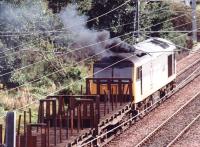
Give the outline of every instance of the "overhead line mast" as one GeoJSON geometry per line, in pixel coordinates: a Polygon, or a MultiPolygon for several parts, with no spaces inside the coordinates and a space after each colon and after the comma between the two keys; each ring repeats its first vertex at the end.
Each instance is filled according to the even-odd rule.
{"type": "Polygon", "coordinates": [[[192,33],[192,38],[194,42],[197,42],[197,27],[196,14],[196,0],[192,0],[192,29],[193,35],[192,33]]]}
{"type": "Polygon", "coordinates": [[[140,10],[140,4],[139,0],[133,0],[133,4],[135,4],[136,10],[133,11],[134,19],[134,27],[133,40],[134,42],[138,42],[139,40],[139,32],[140,26],[139,28],[140,24],[140,21],[139,16],[140,18],[139,14],[140,10]]]}

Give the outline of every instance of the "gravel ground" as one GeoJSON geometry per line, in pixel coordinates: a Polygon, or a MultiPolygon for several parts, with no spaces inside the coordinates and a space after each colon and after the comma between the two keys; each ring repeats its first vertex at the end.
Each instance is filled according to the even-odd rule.
{"type": "Polygon", "coordinates": [[[176,83],[177,85],[187,78],[189,74],[190,75],[195,71],[196,71],[197,68],[200,68],[200,59],[196,61],[198,61],[199,62],[194,62],[194,66],[193,64],[190,65],[193,65],[186,70],[187,69],[182,70],[185,71],[182,73],[182,71],[181,71],[179,75],[177,75],[176,79],[176,83]]]}
{"type": "Polygon", "coordinates": [[[200,54],[191,54],[189,55],[177,62],[177,66],[176,69],[177,67],[177,72],[178,72],[184,69],[189,65],[196,61],[196,60],[200,59],[200,54]]]}
{"type": "Polygon", "coordinates": [[[174,145],[171,146],[173,147],[199,147],[200,145],[200,119],[198,119],[190,129],[184,134],[179,139],[174,145]]]}
{"type": "MultiPolygon", "coordinates": [[[[169,99],[163,103],[158,107],[151,112],[141,120],[137,122],[130,128],[126,131],[117,137],[107,145],[105,146],[112,147],[122,147],[120,146],[128,147],[132,147],[136,145],[138,143],[161,124],[163,121],[169,117],[180,107],[200,90],[200,76],[193,81],[182,89],[182,90],[178,92],[169,99]]],[[[195,61],[200,58],[200,54],[192,54],[178,62],[177,69],[177,71],[179,71],[187,67],[187,66],[195,61]]]]}
{"type": "Polygon", "coordinates": [[[107,145],[110,147],[118,147],[122,146],[127,147],[132,147],[136,145],[144,138],[163,122],[163,121],[169,117],[180,107],[188,100],[193,96],[200,90],[200,86],[199,81],[200,83],[200,77],[199,77],[189,84],[184,88],[169,99],[154,110],[151,112],[141,120],[136,123],[124,133],[117,137],[107,145]],[[196,85],[195,87],[193,86],[196,85]]]}
{"type": "Polygon", "coordinates": [[[164,147],[168,145],[189,123],[190,125],[191,120],[192,120],[198,116],[200,112],[200,109],[197,108],[200,106],[200,95],[199,95],[194,99],[185,107],[174,116],[163,126],[152,136],[148,139],[148,141],[142,146],[145,147],[156,147],[154,146],[164,147]]]}

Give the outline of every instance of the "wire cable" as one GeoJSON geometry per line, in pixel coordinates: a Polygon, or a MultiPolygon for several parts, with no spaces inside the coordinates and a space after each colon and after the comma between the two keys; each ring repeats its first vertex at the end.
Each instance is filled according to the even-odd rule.
{"type": "MultiPolygon", "coordinates": [[[[21,85],[11,89],[4,91],[6,93],[13,90],[18,89],[20,87],[24,86],[28,84],[30,84],[34,82],[36,82],[44,78],[60,72],[61,71],[65,70],[65,68],[73,67],[89,59],[93,59],[92,58],[101,54],[119,45],[124,42],[122,40],[120,43],[116,44],[116,45],[102,51],[97,53],[98,54],[95,54],[80,61],[75,64],[70,66],[66,66],[62,68],[51,73],[45,75],[41,77],[30,81],[26,83],[22,84],[21,85]]],[[[125,40],[127,40],[126,38],[125,40]]]]}
{"type": "MultiPolygon", "coordinates": [[[[8,89],[10,90],[4,91],[6,92],[16,89],[25,85],[28,84],[35,82],[41,79],[40,77],[39,79],[30,81],[30,82],[25,83],[13,89],[8,89]]],[[[61,69],[61,70],[53,72],[53,73],[47,75],[49,76],[55,73],[57,73],[62,70],[64,70],[64,68],[61,69]]],[[[170,20],[167,20],[163,22],[169,21],[170,20]]],[[[44,76],[42,78],[46,77],[48,76],[44,76]]],[[[158,24],[153,24],[156,25],[158,24]]]]}
{"type": "MultiPolygon", "coordinates": [[[[173,20],[180,17],[184,16],[185,14],[181,16],[178,16],[174,18],[169,19],[156,24],[146,27],[142,30],[144,30],[148,28],[150,28],[159,24],[161,24],[168,21],[173,20]]],[[[18,70],[24,69],[33,65],[38,64],[47,60],[44,60],[46,59],[39,61],[28,65],[18,69],[15,69],[15,71],[18,70]]],[[[84,48],[93,46],[94,44],[91,45],[90,45],[80,48],[76,49],[66,53],[65,54],[68,54],[78,50],[84,49],[84,48]]],[[[14,71],[11,71],[12,72],[5,73],[1,75],[0,76],[0,77],[11,73],[14,71]]],[[[131,32],[127,33],[127,35],[132,33],[133,32],[129,33],[131,32]]],[[[99,43],[98,41],[97,43],[95,43],[95,45],[99,43]]],[[[65,55],[63,54],[61,54],[60,56],[65,55]]],[[[123,37],[121,36],[116,36],[119,37],[123,37]]],[[[138,30],[140,31],[143,29],[138,30]]],[[[101,41],[100,43],[102,43],[101,41]]]]}
{"type": "Polygon", "coordinates": [[[60,90],[59,89],[59,91],[60,91],[60,90]]]}
{"type": "MultiPolygon", "coordinates": [[[[74,82],[66,86],[62,86],[62,88],[60,88],[57,90],[53,92],[48,94],[48,95],[42,97],[37,100],[36,100],[31,103],[17,109],[15,109],[16,111],[25,109],[26,108],[35,103],[39,102],[39,100],[51,95],[56,93],[70,86],[71,86],[76,83],[80,82],[85,79],[89,77],[93,76],[100,72],[101,72],[106,69],[118,63],[123,61],[134,56],[136,54],[130,54],[130,56],[119,61],[117,61],[117,63],[116,62],[111,65],[104,68],[104,69],[92,74],[93,75],[88,75],[84,77],[84,78],[74,82]]],[[[195,53],[200,53],[200,51],[195,51],[197,52],[192,52],[195,53]]],[[[150,53],[159,53],[157,52],[147,52],[150,53]]],[[[180,36],[174,38],[174,39],[179,37],[180,36]]],[[[179,51],[181,50],[177,50],[175,51],[179,51]]],[[[172,45],[174,45],[173,43],[172,45]]],[[[190,50],[189,48],[188,50],[190,50]]],[[[169,52],[171,52],[170,50],[169,52]]],[[[0,118],[2,118],[1,116],[0,118]]]]}
{"type": "MultiPolygon", "coordinates": [[[[67,29],[65,28],[57,30],[50,30],[39,32],[34,32],[36,31],[32,32],[1,32],[0,30],[0,36],[4,36],[5,33],[5,36],[15,36],[26,35],[24,36],[29,35],[31,35],[43,33],[57,33],[66,32],[67,29]]],[[[100,31],[102,30],[106,30],[112,28],[124,26],[135,23],[133,22],[129,23],[128,23],[112,27],[105,28],[100,30],[100,31]]],[[[149,14],[154,13],[162,10],[165,9],[169,8],[169,6],[164,7],[163,9],[163,7],[159,9],[152,11],[148,12],[148,15],[151,15],[149,14]]]]}

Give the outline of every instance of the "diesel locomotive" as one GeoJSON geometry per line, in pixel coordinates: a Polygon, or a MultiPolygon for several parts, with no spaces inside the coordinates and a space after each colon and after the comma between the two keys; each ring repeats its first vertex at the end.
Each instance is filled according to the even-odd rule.
{"type": "Polygon", "coordinates": [[[176,73],[176,62],[174,50],[177,48],[172,42],[161,38],[151,38],[132,46],[133,52],[124,51],[124,52],[119,49],[111,55],[106,56],[97,61],[93,63],[92,68],[92,82],[89,82],[87,86],[89,87],[90,91],[89,93],[92,94],[104,95],[105,93],[120,94],[129,95],[128,100],[132,102],[133,108],[137,113],[143,110],[154,103],[163,96],[169,91],[173,89],[175,85],[176,73]],[[100,85],[98,89],[96,85],[100,85]]]}

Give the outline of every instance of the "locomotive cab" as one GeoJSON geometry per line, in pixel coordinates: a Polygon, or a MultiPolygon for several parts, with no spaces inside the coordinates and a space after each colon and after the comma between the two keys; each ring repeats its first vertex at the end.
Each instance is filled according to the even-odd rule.
{"type": "Polygon", "coordinates": [[[130,101],[130,100],[132,96],[132,87],[133,75],[134,67],[132,62],[128,60],[123,60],[123,57],[117,56],[108,56],[110,57],[105,57],[98,61],[93,64],[93,78],[88,79],[87,83],[89,91],[88,94],[97,94],[101,96],[102,97],[109,94],[113,96],[113,95],[117,96],[122,95],[125,97],[123,101],[130,101]],[[123,61],[124,62],[120,62],[118,61],[123,61]]]}
{"type": "Polygon", "coordinates": [[[131,79],[133,78],[132,76],[133,68],[133,64],[132,62],[128,60],[124,60],[123,62],[118,62],[124,59],[123,58],[118,56],[110,56],[112,57],[107,57],[102,59],[94,64],[93,71],[94,78],[127,78],[131,79]]]}

